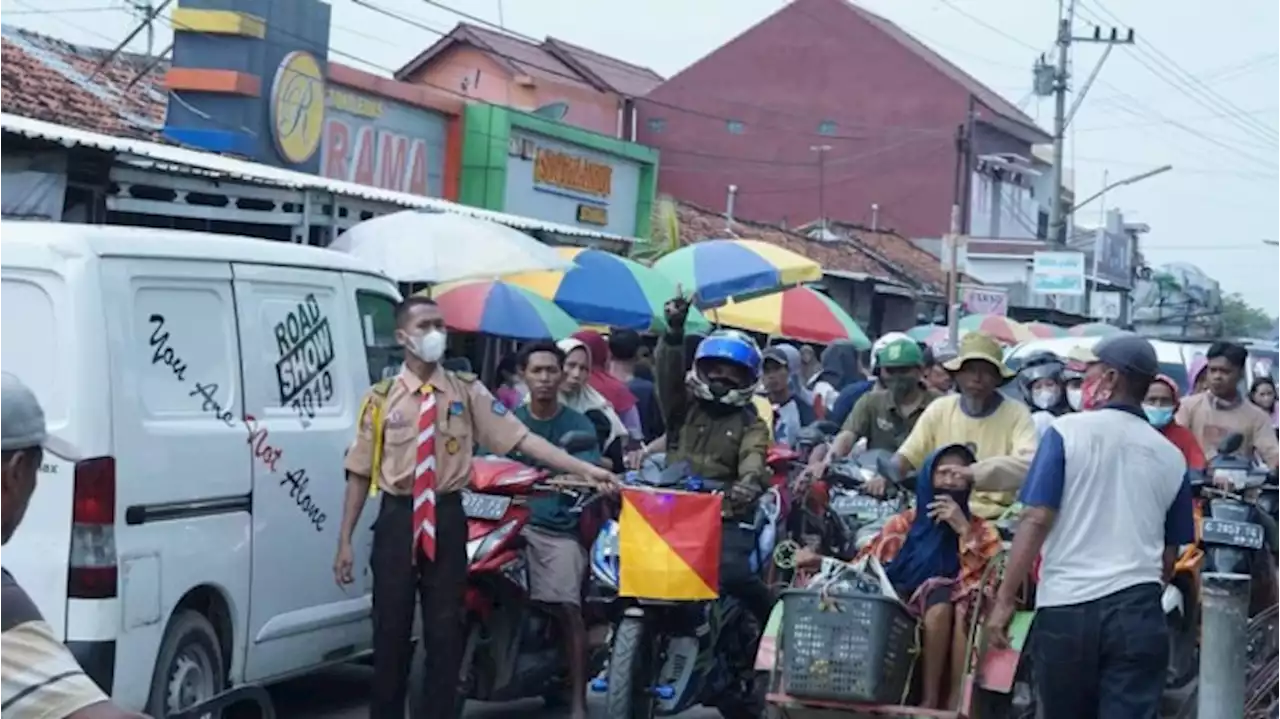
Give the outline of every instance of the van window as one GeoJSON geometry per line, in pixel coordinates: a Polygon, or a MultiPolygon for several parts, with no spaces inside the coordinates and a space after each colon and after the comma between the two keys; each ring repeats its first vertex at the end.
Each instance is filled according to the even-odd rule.
{"type": "Polygon", "coordinates": [[[340,355],[337,350],[341,337],[342,322],[336,313],[336,294],[330,286],[285,282],[253,281],[253,302],[257,331],[262,333],[255,342],[246,342],[246,376],[253,376],[252,386],[261,388],[261,396],[255,394],[253,404],[261,403],[263,414],[268,417],[280,412],[295,416],[305,423],[318,417],[340,417],[345,404],[343,372],[336,364],[340,355]],[[264,353],[263,361],[251,362],[249,355],[253,347],[264,353]]]}
{"type": "Polygon", "coordinates": [[[200,390],[210,402],[230,411],[239,406],[237,341],[235,336],[234,313],[229,282],[203,283],[194,278],[185,283],[136,278],[132,332],[138,359],[133,365],[140,368],[141,403],[148,417],[188,417],[209,419],[209,409],[193,398],[192,389],[200,390]]]}
{"type": "Polygon", "coordinates": [[[395,338],[395,315],[396,301],[389,296],[365,290],[356,290],[357,307],[365,349],[371,384],[398,373],[404,359],[402,350],[395,338]]]}
{"type": "Polygon", "coordinates": [[[36,393],[45,411],[48,424],[53,427],[60,426],[67,421],[67,401],[59,375],[63,349],[59,343],[59,326],[54,300],[48,288],[60,288],[63,280],[50,273],[21,271],[22,277],[6,268],[6,276],[0,284],[0,300],[5,340],[0,361],[4,369],[20,378],[36,393]]]}

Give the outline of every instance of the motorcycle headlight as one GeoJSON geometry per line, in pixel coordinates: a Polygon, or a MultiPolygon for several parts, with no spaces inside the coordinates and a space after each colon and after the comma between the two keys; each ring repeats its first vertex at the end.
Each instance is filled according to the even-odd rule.
{"type": "Polygon", "coordinates": [[[501,525],[488,534],[478,539],[468,541],[467,546],[468,561],[472,564],[481,561],[491,554],[509,538],[517,526],[517,520],[512,520],[501,525]]]}
{"type": "Polygon", "coordinates": [[[618,524],[616,520],[610,520],[605,522],[591,548],[590,557],[590,564],[593,577],[603,586],[616,590],[619,585],[619,545],[618,524]]]}

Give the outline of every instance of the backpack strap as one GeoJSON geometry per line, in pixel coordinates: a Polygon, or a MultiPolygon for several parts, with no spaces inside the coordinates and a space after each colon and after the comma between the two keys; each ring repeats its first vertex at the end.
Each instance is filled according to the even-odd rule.
{"type": "Polygon", "coordinates": [[[358,427],[368,412],[371,423],[373,435],[373,443],[370,476],[370,496],[376,496],[378,489],[378,479],[381,466],[384,444],[384,437],[385,403],[395,378],[388,378],[375,383],[361,404],[357,417],[358,427]]]}

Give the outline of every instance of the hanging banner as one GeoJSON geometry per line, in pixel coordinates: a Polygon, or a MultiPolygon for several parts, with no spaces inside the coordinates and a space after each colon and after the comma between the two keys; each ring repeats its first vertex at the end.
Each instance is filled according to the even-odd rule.
{"type": "Polygon", "coordinates": [[[1033,264],[1030,290],[1035,293],[1042,294],[1074,296],[1081,296],[1085,294],[1086,285],[1085,276],[1085,256],[1083,252],[1035,252],[1033,256],[1033,264]]]}
{"type": "Polygon", "coordinates": [[[1004,288],[961,284],[959,288],[960,294],[959,300],[964,314],[988,314],[1006,316],[1008,311],[1008,295],[1004,288]]]}

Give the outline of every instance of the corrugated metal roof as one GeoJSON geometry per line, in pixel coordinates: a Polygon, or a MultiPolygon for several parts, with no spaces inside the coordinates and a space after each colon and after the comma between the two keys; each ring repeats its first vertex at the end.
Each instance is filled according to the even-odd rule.
{"type": "Polygon", "coordinates": [[[407,208],[424,208],[465,215],[528,231],[540,231],[566,236],[604,239],[629,243],[636,242],[635,238],[585,230],[581,228],[468,206],[440,199],[407,194],[285,169],[209,153],[142,140],[111,136],[1,112],[0,127],[5,132],[58,143],[68,147],[89,147],[108,152],[137,156],[163,164],[192,168],[227,178],[288,188],[321,190],[345,196],[386,203],[407,208]]]}

